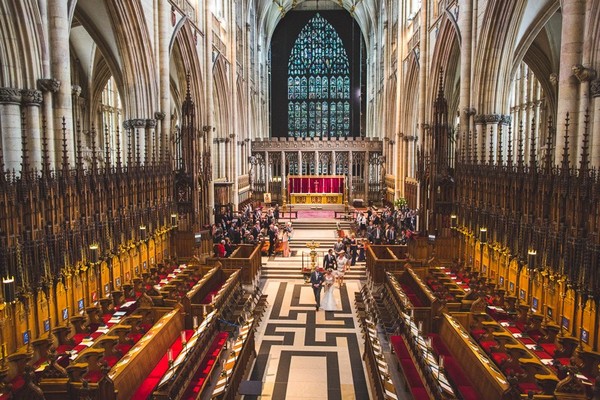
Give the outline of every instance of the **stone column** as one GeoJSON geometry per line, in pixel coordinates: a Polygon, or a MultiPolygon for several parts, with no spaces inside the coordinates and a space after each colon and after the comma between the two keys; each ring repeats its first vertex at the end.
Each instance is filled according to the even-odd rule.
{"type": "Polygon", "coordinates": [[[134,154],[133,161],[134,165],[136,163],[140,165],[144,165],[145,143],[147,119],[131,119],[132,133],[132,141],[131,145],[133,154],[134,154]]]}
{"type": "MultiPolygon", "coordinates": [[[[595,70],[591,68],[588,68],[578,65],[573,67],[574,74],[580,83],[579,124],[580,129],[577,133],[575,155],[574,161],[578,165],[581,158],[581,150],[583,147],[583,133],[585,128],[584,124],[586,112],[589,112],[590,102],[590,83],[597,78],[597,74],[595,70]]],[[[590,132],[590,137],[594,136],[592,132],[590,132]]],[[[591,129],[590,125],[587,129],[591,129]]]]}
{"type": "Polygon", "coordinates": [[[420,49],[419,72],[419,88],[418,123],[420,124],[423,143],[425,149],[429,141],[426,129],[427,119],[426,114],[427,82],[428,84],[427,75],[429,72],[429,59],[428,40],[429,36],[428,17],[428,7],[429,1],[424,1],[421,3],[420,18],[420,49]]]}
{"type": "Polygon", "coordinates": [[[363,197],[367,204],[369,200],[368,197],[369,192],[368,188],[370,183],[370,165],[369,158],[370,154],[368,150],[366,152],[365,150],[364,171],[363,175],[364,183],[364,192],[363,197]]]}
{"type": "Polygon", "coordinates": [[[22,96],[20,89],[8,88],[0,88],[0,128],[2,132],[2,148],[4,155],[5,170],[21,171],[22,142],[21,139],[21,122],[20,107],[22,96]]]}
{"type": "Polygon", "coordinates": [[[346,184],[348,185],[348,203],[350,203],[353,195],[352,184],[352,150],[348,150],[348,176],[345,178],[349,180],[346,184]]]}
{"type": "Polygon", "coordinates": [[[270,173],[269,164],[269,155],[268,151],[265,151],[264,153],[265,167],[265,173],[264,177],[265,183],[265,192],[269,192],[269,177],[270,173]]]}
{"type": "Polygon", "coordinates": [[[298,175],[303,175],[302,164],[302,151],[299,150],[298,153],[298,175]]]}
{"type": "Polygon", "coordinates": [[[170,102],[170,70],[169,63],[170,59],[169,52],[169,44],[171,36],[169,33],[170,27],[171,6],[168,0],[158,0],[158,28],[159,32],[158,39],[158,51],[159,55],[158,59],[159,75],[160,103],[161,112],[157,113],[161,118],[154,117],[161,121],[160,129],[158,135],[159,139],[156,144],[158,151],[158,157],[161,161],[165,159],[169,142],[171,119],[170,111],[171,107],[170,102]]]}
{"type": "MultiPolygon", "coordinates": [[[[166,156],[168,143],[170,119],[169,115],[169,124],[166,123],[166,113],[161,111],[162,112],[155,112],[154,116],[158,125],[158,121],[161,121],[158,131],[155,130],[155,149],[157,160],[157,162],[167,162],[166,156]]],[[[202,148],[202,140],[203,136],[201,134],[200,144],[200,148],[202,148]]]]}
{"type": "MultiPolygon", "coordinates": [[[[204,57],[205,67],[204,69],[206,77],[205,82],[205,90],[207,102],[207,123],[208,127],[207,138],[208,144],[211,148],[210,154],[215,154],[213,145],[214,123],[213,69],[212,40],[212,23],[213,17],[211,9],[211,2],[206,1],[204,5],[205,28],[204,47],[205,52],[204,57]]],[[[211,225],[215,219],[214,212],[215,199],[214,186],[214,168],[212,168],[213,177],[208,185],[208,205],[209,209],[214,211],[209,216],[211,225]]]]}
{"type": "MultiPolygon", "coordinates": [[[[597,80],[592,81],[590,86],[591,104],[591,108],[593,111],[594,119],[590,128],[593,131],[597,132],[600,128],[600,79],[595,79],[597,80]]],[[[590,147],[591,162],[590,166],[596,168],[600,167],[600,136],[596,135],[590,135],[591,142],[590,147]]]]}
{"type": "MultiPolygon", "coordinates": [[[[285,152],[281,150],[281,185],[282,195],[284,194],[287,188],[287,183],[285,165],[285,152]]],[[[286,201],[288,200],[290,199],[286,199],[286,201]]]]}
{"type": "Polygon", "coordinates": [[[474,118],[474,130],[473,135],[479,140],[473,141],[479,145],[477,146],[473,145],[473,157],[477,159],[479,163],[480,162],[485,159],[481,156],[485,153],[482,153],[482,146],[485,150],[485,140],[483,140],[485,133],[484,134],[485,126],[485,115],[476,115],[474,118]]]}
{"type": "Polygon", "coordinates": [[[56,168],[60,164],[61,152],[57,153],[57,149],[55,146],[55,138],[61,136],[61,132],[59,129],[55,132],[53,120],[54,116],[53,103],[53,94],[59,91],[61,84],[57,79],[48,78],[50,79],[38,79],[37,84],[37,88],[42,92],[43,98],[42,104],[44,117],[46,121],[46,133],[48,140],[48,153],[50,166],[56,168]]]}
{"type": "Polygon", "coordinates": [[[145,164],[153,164],[157,161],[156,154],[156,141],[155,143],[157,120],[155,119],[146,119],[146,137],[148,141],[146,145],[145,158],[145,164]]]}
{"type": "MultiPolygon", "coordinates": [[[[461,110],[460,115],[460,125],[459,142],[467,134],[470,128],[471,93],[471,72],[472,56],[471,52],[472,48],[472,34],[473,0],[460,0],[459,3],[460,12],[458,21],[461,35],[460,64],[460,106],[461,110]]],[[[464,143],[460,143],[461,146],[467,146],[470,144],[464,143]]]]}
{"type": "Polygon", "coordinates": [[[42,92],[37,90],[22,90],[21,93],[23,105],[25,109],[26,126],[28,142],[29,158],[32,168],[36,168],[40,169],[42,164],[42,146],[40,120],[40,107],[42,100],[42,92]]]}
{"type": "MultiPolygon", "coordinates": [[[[579,122],[579,82],[573,73],[572,68],[580,63],[583,49],[583,34],[585,26],[585,0],[571,0],[563,2],[561,10],[562,18],[562,23],[560,57],[557,122],[557,126],[562,127],[568,112],[570,116],[570,124],[569,133],[571,137],[569,141],[571,162],[573,165],[579,153],[575,148],[578,142],[579,122]]],[[[561,161],[564,144],[564,135],[556,135],[555,162],[561,161]]]]}
{"type": "Polygon", "coordinates": [[[335,175],[337,174],[336,167],[336,152],[334,149],[331,153],[332,161],[332,168],[331,175],[335,175]]]}
{"type": "Polygon", "coordinates": [[[72,87],[71,83],[69,38],[71,23],[69,19],[69,3],[63,0],[49,0],[48,13],[50,49],[50,63],[52,76],[61,83],[60,87],[56,93],[53,100],[54,118],[54,132],[55,130],[54,143],[55,151],[61,154],[62,144],[62,136],[63,116],[65,120],[67,132],[67,151],[70,164],[74,165],[75,160],[74,151],[74,142],[72,112],[72,87]]]}
{"type": "Polygon", "coordinates": [[[316,150],[314,155],[315,161],[315,175],[319,175],[319,152],[320,151],[316,150]]]}

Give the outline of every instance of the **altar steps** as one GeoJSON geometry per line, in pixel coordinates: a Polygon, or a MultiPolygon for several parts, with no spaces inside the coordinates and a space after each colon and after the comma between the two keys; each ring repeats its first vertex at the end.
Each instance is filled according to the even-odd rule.
{"type": "MultiPolygon", "coordinates": [[[[272,258],[263,257],[263,263],[261,275],[261,279],[303,280],[304,276],[301,269],[302,262],[301,257],[296,256],[285,258],[279,256],[272,258]]],[[[345,275],[345,280],[366,280],[366,273],[365,262],[355,264],[345,275]]]]}

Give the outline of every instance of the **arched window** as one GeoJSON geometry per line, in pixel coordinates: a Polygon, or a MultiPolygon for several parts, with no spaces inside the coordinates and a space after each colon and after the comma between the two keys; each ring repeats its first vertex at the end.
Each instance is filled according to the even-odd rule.
{"type": "Polygon", "coordinates": [[[350,73],[348,57],[342,41],[333,26],[318,13],[304,27],[297,38],[292,49],[288,65],[288,137],[323,137],[350,136],[350,73]]]}
{"type": "MultiPolygon", "coordinates": [[[[110,155],[112,163],[115,163],[117,155],[117,140],[120,141],[119,146],[122,152],[126,147],[119,136],[121,134],[118,127],[122,126],[122,113],[120,97],[113,77],[110,77],[102,93],[101,102],[103,129],[105,134],[107,134],[109,138],[108,142],[110,155]]],[[[123,154],[120,155],[122,158],[123,154]]]]}

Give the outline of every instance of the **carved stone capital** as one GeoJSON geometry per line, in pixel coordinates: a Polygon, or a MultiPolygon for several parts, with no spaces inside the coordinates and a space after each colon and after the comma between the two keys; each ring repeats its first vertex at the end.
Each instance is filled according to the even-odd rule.
{"type": "Polygon", "coordinates": [[[210,131],[212,127],[209,125],[204,125],[202,129],[204,132],[208,132],[210,131]]]}
{"type": "Polygon", "coordinates": [[[165,119],[166,113],[161,111],[154,113],[154,117],[155,119],[161,121],[165,119]]]}
{"type": "Polygon", "coordinates": [[[426,123],[422,123],[424,124],[421,124],[421,128],[426,131],[428,131],[430,129],[430,125],[426,123]]]}
{"type": "Polygon", "coordinates": [[[132,125],[131,120],[127,120],[123,121],[123,126],[125,130],[127,130],[131,129],[132,125]]]}
{"type": "Polygon", "coordinates": [[[501,117],[499,123],[505,125],[510,125],[512,121],[512,116],[510,115],[501,115],[501,117]]]}
{"type": "Polygon", "coordinates": [[[591,97],[595,98],[600,97],[600,79],[595,79],[597,80],[592,81],[590,85],[590,91],[591,97]]]}
{"type": "Polygon", "coordinates": [[[43,92],[47,92],[56,93],[60,89],[61,83],[61,82],[53,78],[47,78],[43,79],[38,79],[37,82],[37,88],[43,92]]]}
{"type": "Polygon", "coordinates": [[[549,77],[550,82],[552,86],[556,88],[558,85],[559,75],[556,73],[551,73],[549,77]]]}
{"type": "Polygon", "coordinates": [[[463,113],[467,116],[469,117],[475,115],[476,113],[476,109],[472,107],[466,107],[464,108],[463,109],[463,113]]]}
{"type": "Polygon", "coordinates": [[[146,126],[146,119],[132,119],[131,121],[133,129],[144,129],[146,126]]]}
{"type": "Polygon", "coordinates": [[[155,129],[157,125],[157,123],[156,119],[146,119],[146,128],[153,129],[155,129]]]}
{"type": "Polygon", "coordinates": [[[501,117],[503,117],[499,114],[479,114],[481,115],[476,115],[474,118],[475,123],[484,124],[489,124],[498,123],[501,121],[501,117]]]}
{"type": "Polygon", "coordinates": [[[39,106],[42,102],[43,98],[42,96],[42,92],[38,90],[34,90],[24,89],[25,90],[21,90],[22,102],[24,105],[39,106]]]}
{"type": "Polygon", "coordinates": [[[82,90],[81,86],[77,85],[72,85],[72,95],[76,97],[79,97],[81,94],[82,90]]]}
{"type": "Polygon", "coordinates": [[[596,71],[593,69],[588,67],[584,67],[584,66],[580,64],[577,64],[572,67],[572,71],[573,73],[577,78],[580,82],[587,82],[592,81],[596,79],[597,75],[596,71]]]}
{"type": "Polygon", "coordinates": [[[19,104],[21,103],[22,95],[20,90],[19,89],[9,88],[0,88],[0,103],[5,104],[19,104]]]}
{"type": "Polygon", "coordinates": [[[502,116],[499,114],[487,114],[489,115],[485,115],[485,122],[488,123],[499,123],[501,120],[502,116]]]}

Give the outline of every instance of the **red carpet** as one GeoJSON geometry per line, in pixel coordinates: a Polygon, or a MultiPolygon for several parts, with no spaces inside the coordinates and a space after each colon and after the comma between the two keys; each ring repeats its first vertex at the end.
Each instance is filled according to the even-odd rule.
{"type": "MultiPolygon", "coordinates": [[[[168,356],[166,352],[165,354],[150,374],[142,383],[132,397],[132,400],[145,400],[149,398],[152,392],[160,380],[164,375],[168,368],[168,356]]],[[[174,360],[178,356],[182,349],[181,339],[179,336],[171,346],[174,360]]],[[[186,330],[186,336],[188,340],[193,334],[194,330],[186,330]]]]}
{"type": "Polygon", "coordinates": [[[331,219],[335,218],[335,211],[329,210],[299,210],[297,211],[298,219],[322,218],[331,218],[331,219]]]}

